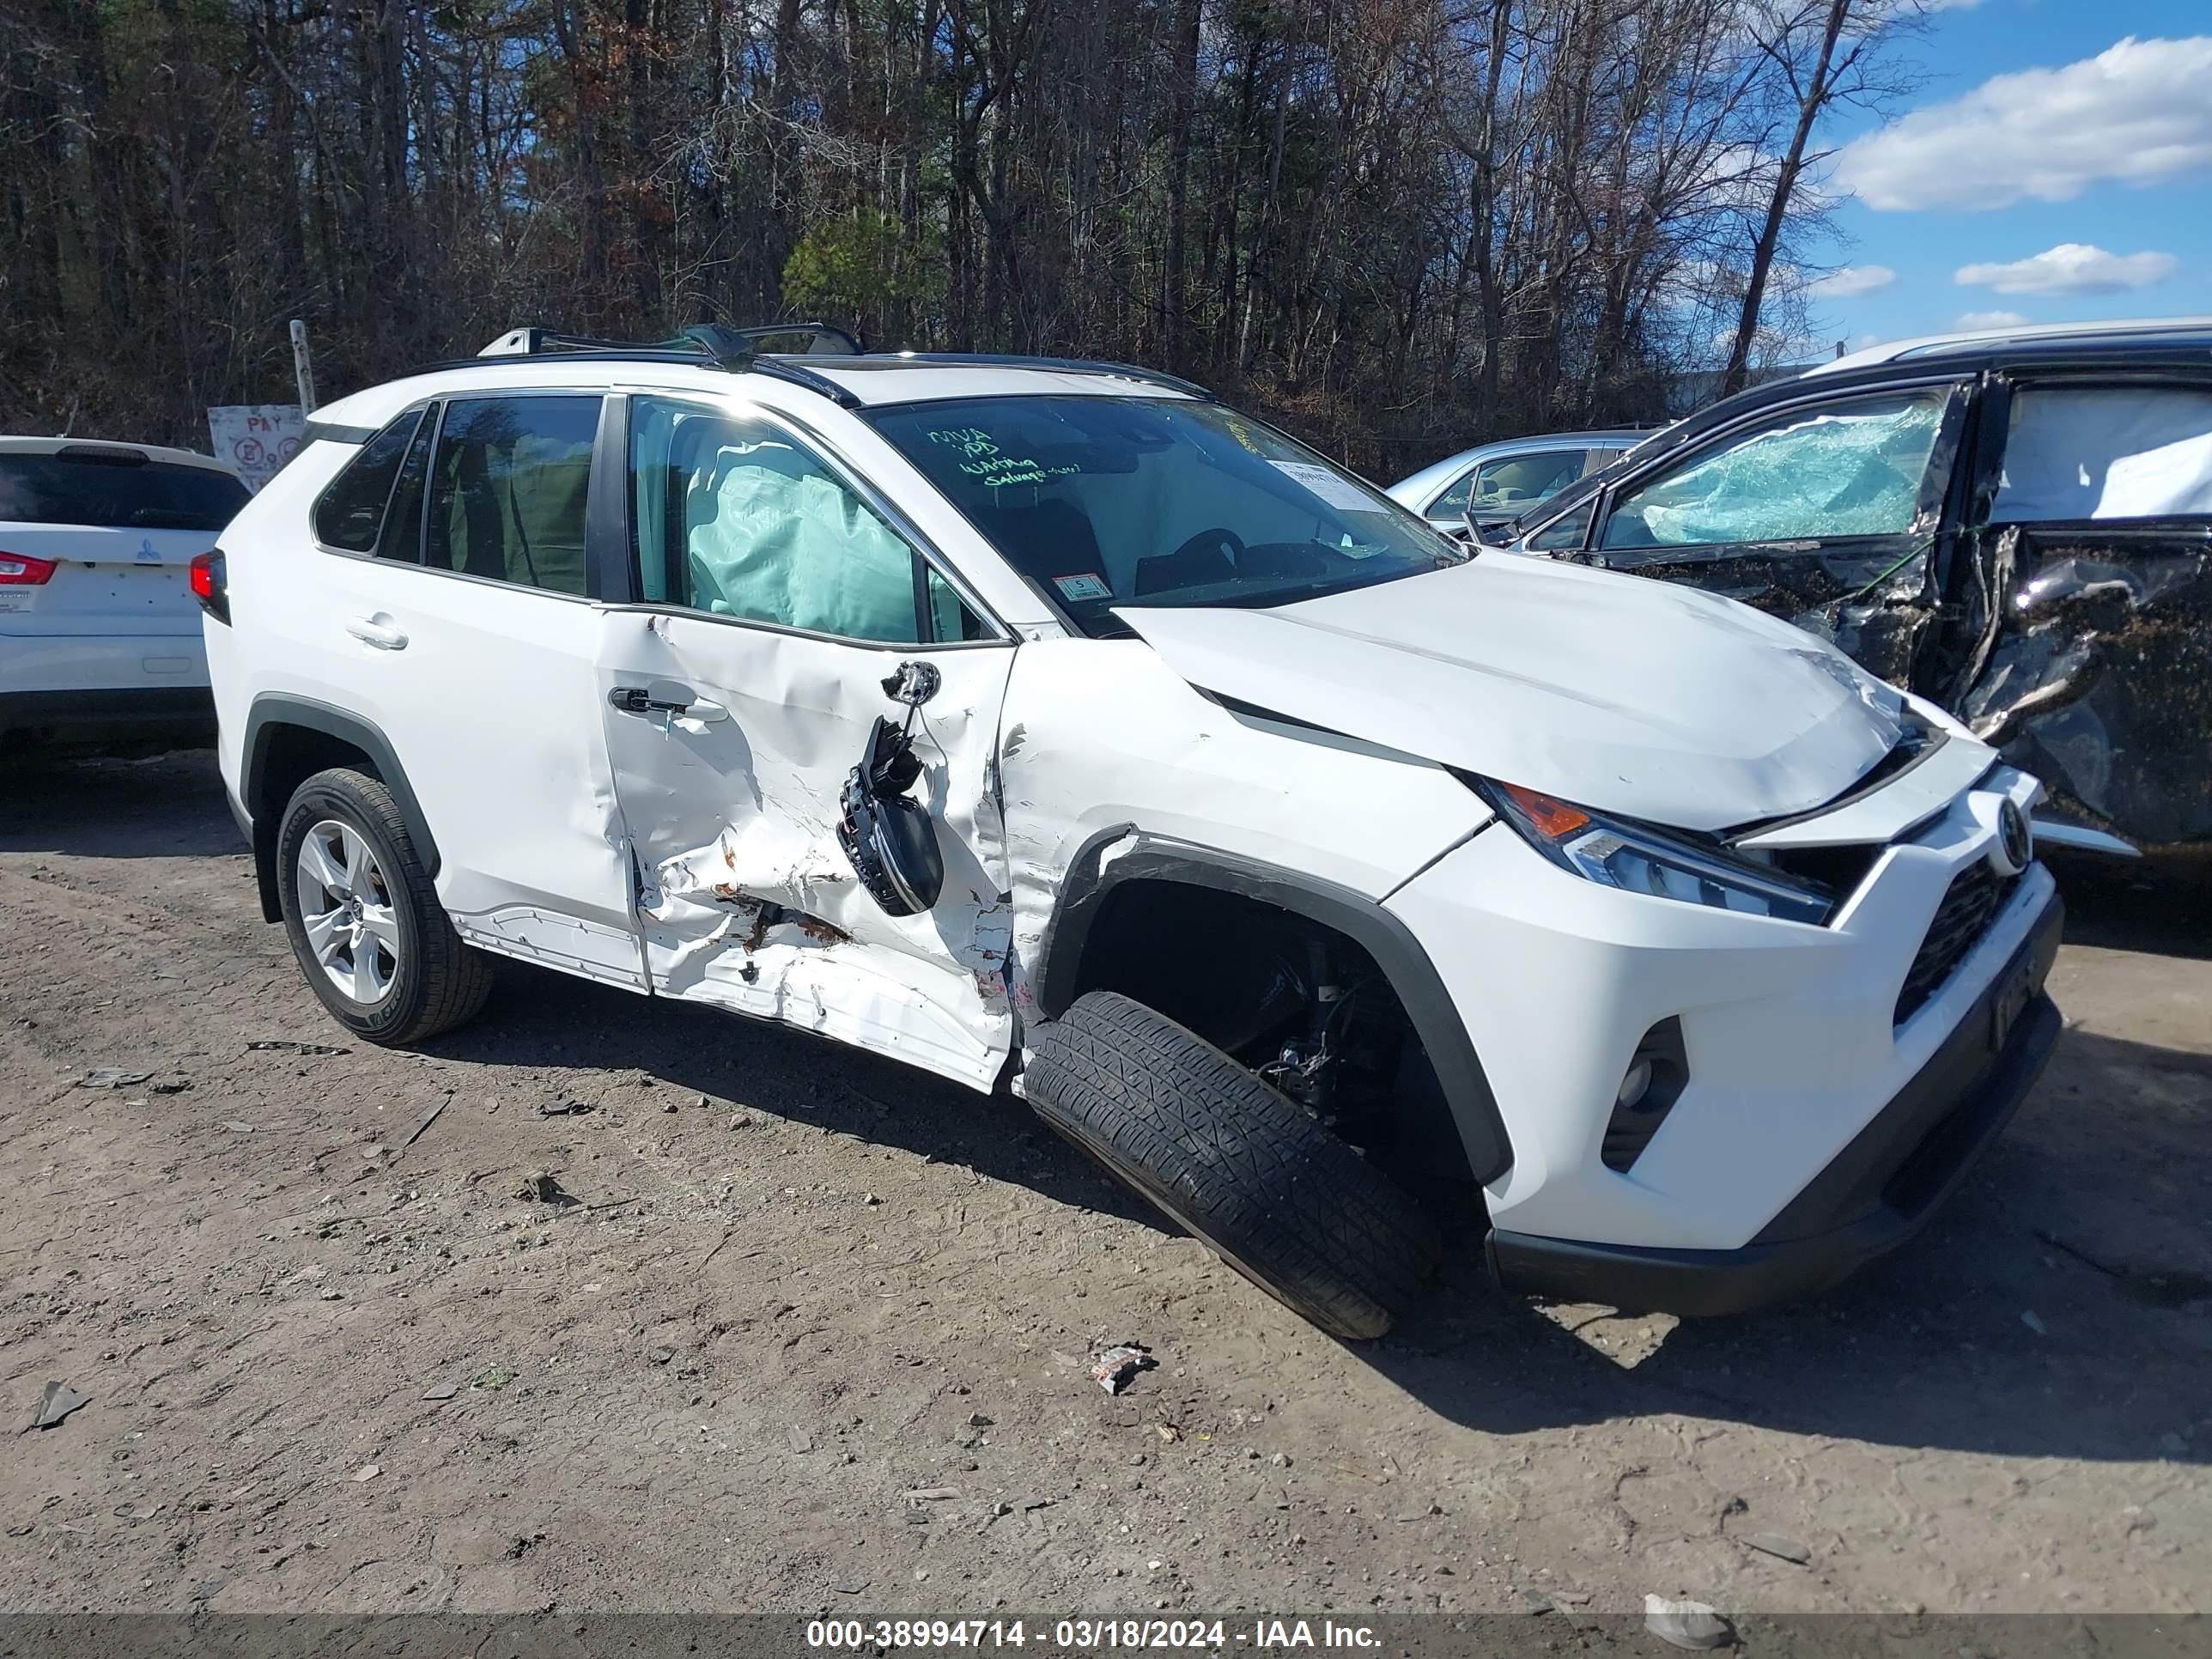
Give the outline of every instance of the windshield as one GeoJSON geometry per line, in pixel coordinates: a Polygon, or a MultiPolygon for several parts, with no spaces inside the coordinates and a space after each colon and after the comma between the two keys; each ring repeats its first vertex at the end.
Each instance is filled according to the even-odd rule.
{"type": "Polygon", "coordinates": [[[222,531],[249,496],[237,477],[212,469],[150,461],[137,452],[119,447],[82,454],[19,452],[0,454],[0,521],[94,526],[222,531]]]}
{"type": "Polygon", "coordinates": [[[870,411],[872,422],[950,499],[999,550],[1093,636],[1130,631],[1110,614],[1114,605],[1266,606],[1317,597],[1461,562],[1465,553],[1383,495],[1266,426],[1210,402],[1108,397],[1015,396],[944,401],[870,411]]]}

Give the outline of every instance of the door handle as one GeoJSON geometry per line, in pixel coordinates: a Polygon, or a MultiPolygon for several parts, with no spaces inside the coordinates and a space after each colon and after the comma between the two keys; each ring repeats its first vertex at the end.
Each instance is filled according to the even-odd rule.
{"type": "Polygon", "coordinates": [[[408,637],[404,631],[380,617],[349,619],[345,624],[346,631],[354,638],[379,649],[389,651],[403,650],[408,643],[408,637]]]}
{"type": "Polygon", "coordinates": [[[690,688],[671,683],[660,683],[652,687],[619,686],[609,691],[609,704],[619,712],[644,717],[665,716],[692,719],[705,723],[719,722],[730,717],[726,707],[709,700],[693,698],[690,688]]]}

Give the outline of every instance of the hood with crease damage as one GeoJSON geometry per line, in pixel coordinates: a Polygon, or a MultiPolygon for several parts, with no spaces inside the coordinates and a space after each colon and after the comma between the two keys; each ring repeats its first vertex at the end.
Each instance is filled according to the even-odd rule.
{"type": "Polygon", "coordinates": [[[1763,613],[1689,589],[1544,560],[1489,554],[1460,566],[1270,610],[1120,606],[1115,612],[1194,687],[1263,710],[1600,810],[1686,830],[1715,830],[1819,807],[1864,775],[1900,738],[1905,717],[1902,698],[1830,647],[1763,613]]]}

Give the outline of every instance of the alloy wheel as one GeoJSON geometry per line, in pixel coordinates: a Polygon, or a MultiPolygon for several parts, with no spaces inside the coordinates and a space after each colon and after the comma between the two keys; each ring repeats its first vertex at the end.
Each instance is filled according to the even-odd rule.
{"type": "Polygon", "coordinates": [[[374,1005],[390,994],[400,966],[400,934],[388,883],[366,838],[354,827],[334,818],[317,821],[301,841],[295,864],[301,918],[307,942],[319,965],[341,993],[358,1004],[374,1005]]]}

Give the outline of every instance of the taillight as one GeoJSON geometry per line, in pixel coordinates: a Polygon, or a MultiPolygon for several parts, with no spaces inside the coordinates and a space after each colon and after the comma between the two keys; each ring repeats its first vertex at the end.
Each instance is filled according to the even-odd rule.
{"type": "Polygon", "coordinates": [[[57,562],[20,554],[0,552],[0,586],[31,586],[42,585],[48,581],[58,567],[57,562]]]}
{"type": "Polygon", "coordinates": [[[209,615],[223,623],[229,623],[225,556],[219,548],[196,555],[189,562],[189,586],[203,609],[209,615]]]}

